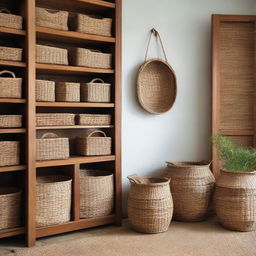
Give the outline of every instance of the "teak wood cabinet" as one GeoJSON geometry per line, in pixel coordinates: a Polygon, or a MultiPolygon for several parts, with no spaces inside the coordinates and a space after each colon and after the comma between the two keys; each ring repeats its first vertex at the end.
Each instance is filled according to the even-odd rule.
{"type": "MultiPolygon", "coordinates": [[[[212,135],[219,134],[228,136],[234,143],[243,146],[256,146],[256,68],[256,16],[234,15],[212,15],[212,69],[212,135]]],[[[213,171],[216,177],[218,176],[220,167],[216,148],[212,147],[213,171]]]]}
{"type": "MultiPolygon", "coordinates": [[[[21,156],[21,165],[17,166],[0,167],[0,185],[15,185],[21,187],[23,191],[22,206],[22,227],[11,229],[0,230],[0,238],[23,234],[27,236],[27,246],[33,246],[37,238],[71,231],[113,223],[120,225],[121,221],[121,0],[111,1],[93,0],[13,0],[8,1],[2,0],[2,5],[15,13],[23,16],[24,21],[23,30],[19,30],[0,27],[1,43],[7,46],[22,47],[24,51],[23,62],[0,61],[1,70],[7,69],[15,72],[17,76],[23,78],[23,99],[0,99],[0,113],[23,114],[23,128],[17,129],[0,129],[0,139],[16,139],[22,141],[21,156]],[[37,129],[35,121],[36,113],[52,113],[57,112],[76,113],[104,113],[112,115],[112,125],[108,127],[94,127],[101,128],[113,138],[112,151],[112,155],[91,157],[73,156],[66,160],[36,161],[36,138],[48,127],[37,129]],[[70,222],[59,225],[37,228],[35,223],[36,211],[36,174],[63,173],[73,178],[72,199],[72,213],[70,222]],[[108,216],[89,219],[80,219],[79,210],[79,174],[80,166],[92,166],[113,170],[114,175],[115,205],[113,213],[108,216]],[[96,77],[102,78],[107,82],[111,83],[111,88],[112,99],[111,103],[67,102],[36,102],[35,95],[35,80],[42,78],[56,80],[65,78],[72,81],[87,81],[96,77]],[[113,18],[113,26],[112,37],[108,37],[89,34],[84,34],[72,31],[64,31],[41,27],[37,27],[35,21],[35,6],[99,15],[113,18]],[[44,64],[39,64],[35,62],[36,57],[35,46],[37,42],[49,42],[58,46],[72,46],[96,48],[113,54],[113,69],[104,69],[44,64]]],[[[85,126],[78,129],[70,127],[51,127],[55,132],[69,136],[83,133],[85,126]]]]}

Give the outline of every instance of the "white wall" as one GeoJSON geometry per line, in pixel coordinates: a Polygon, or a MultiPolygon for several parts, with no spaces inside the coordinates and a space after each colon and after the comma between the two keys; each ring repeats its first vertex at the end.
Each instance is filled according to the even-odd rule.
{"type": "MultiPolygon", "coordinates": [[[[185,160],[195,160],[210,159],[210,146],[209,139],[211,132],[211,14],[256,14],[256,7],[255,0],[123,0],[123,120],[122,126],[123,149],[123,179],[124,201],[125,207],[128,187],[127,175],[134,173],[141,175],[160,175],[166,160],[178,161],[185,160]],[[146,112],[137,104],[136,91],[136,76],[138,68],[143,62],[149,31],[154,26],[160,33],[164,42],[169,61],[176,73],[178,92],[176,102],[172,109],[164,115],[153,115],[146,112]]],[[[156,46],[154,39],[151,49],[152,56],[158,56],[159,51],[155,52],[156,46]]]]}

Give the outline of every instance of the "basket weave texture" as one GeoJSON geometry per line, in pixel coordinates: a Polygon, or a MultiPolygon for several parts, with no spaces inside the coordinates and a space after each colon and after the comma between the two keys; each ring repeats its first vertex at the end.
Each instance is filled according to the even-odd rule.
{"type": "Polygon", "coordinates": [[[4,187],[0,188],[0,206],[1,204],[0,211],[0,229],[4,229],[17,227],[20,226],[20,219],[21,199],[21,192],[18,188],[12,187],[4,187]]]}
{"type": "Polygon", "coordinates": [[[210,170],[209,166],[210,164],[203,162],[167,162],[167,166],[164,172],[164,177],[171,178],[170,186],[174,204],[174,219],[184,221],[199,221],[204,219],[207,217],[210,205],[211,198],[215,181],[214,177],[210,170]]]}
{"type": "Polygon", "coordinates": [[[22,60],[22,51],[24,51],[20,48],[18,48],[10,47],[0,46],[0,59],[3,60],[20,61],[22,60]]]}
{"type": "Polygon", "coordinates": [[[64,65],[68,65],[68,53],[67,49],[59,48],[50,46],[42,45],[36,45],[36,62],[38,63],[55,64],[64,65]]]}
{"type": "Polygon", "coordinates": [[[15,73],[12,72],[7,70],[4,70],[0,72],[0,75],[6,74],[10,74],[12,76],[11,78],[7,77],[0,77],[0,98],[21,98],[22,96],[22,78],[16,78],[15,73]]]}
{"type": "Polygon", "coordinates": [[[111,137],[106,137],[106,134],[102,131],[98,130],[94,130],[84,137],[80,137],[76,138],[76,150],[77,154],[82,155],[88,156],[99,155],[110,155],[111,153],[111,145],[112,141],[111,137]]]}
{"type": "Polygon", "coordinates": [[[56,10],[43,8],[37,7],[36,10],[36,25],[39,26],[45,27],[62,30],[68,30],[68,12],[66,11],[58,11],[56,10]]]}
{"type": "Polygon", "coordinates": [[[17,29],[22,29],[22,20],[23,20],[22,16],[15,15],[10,13],[11,12],[7,9],[3,9],[1,10],[0,11],[0,26],[5,27],[17,29]]]}
{"type": "Polygon", "coordinates": [[[96,78],[87,83],[82,83],[81,86],[81,100],[85,102],[110,102],[111,100],[111,84],[107,83],[105,83],[102,79],[98,78],[96,78]]]}
{"type": "Polygon", "coordinates": [[[13,128],[22,127],[22,115],[0,115],[0,127],[3,128],[13,128]]]}
{"type": "Polygon", "coordinates": [[[43,102],[54,102],[55,100],[55,83],[54,81],[42,80],[36,80],[36,101],[43,102]]]}
{"type": "Polygon", "coordinates": [[[71,64],[75,66],[80,66],[96,68],[111,68],[111,66],[112,54],[107,53],[103,53],[97,50],[96,50],[81,48],[70,49],[70,56],[71,64]]]}
{"type": "Polygon", "coordinates": [[[53,175],[49,176],[41,176],[37,177],[36,190],[36,223],[37,227],[40,227],[64,223],[70,221],[71,213],[71,187],[72,179],[68,177],[60,175],[53,175]]]}
{"type": "Polygon", "coordinates": [[[0,166],[7,166],[18,165],[20,162],[20,142],[18,141],[0,141],[0,166]]]}
{"type": "Polygon", "coordinates": [[[219,221],[224,227],[232,230],[241,231],[256,231],[256,171],[252,172],[230,172],[222,170],[216,183],[216,187],[214,193],[213,202],[214,200],[215,211],[219,221]]]}
{"type": "Polygon", "coordinates": [[[63,102],[80,102],[80,83],[66,82],[59,82],[57,83],[56,84],[56,101],[63,102]]]}
{"type": "Polygon", "coordinates": [[[148,233],[158,233],[167,231],[169,227],[172,218],[173,210],[173,203],[169,185],[169,180],[165,178],[140,178],[133,175],[128,177],[131,183],[131,187],[128,198],[128,215],[129,221],[133,229],[139,232],[148,233]]]}
{"type": "Polygon", "coordinates": [[[39,113],[37,114],[36,115],[36,126],[40,127],[41,126],[70,126],[75,125],[75,114],[67,113],[39,113]]]}
{"type": "Polygon", "coordinates": [[[81,170],[80,173],[80,218],[90,218],[104,216],[109,215],[113,211],[114,197],[114,181],[113,174],[109,172],[100,170],[81,170]]]}
{"type": "Polygon", "coordinates": [[[47,160],[68,159],[70,155],[69,148],[69,139],[67,138],[58,138],[57,134],[51,133],[45,133],[41,138],[36,140],[36,160],[40,161],[45,160],[47,160]]]}
{"type": "Polygon", "coordinates": [[[107,114],[78,114],[77,118],[78,122],[78,125],[110,125],[111,123],[111,115],[107,114]]]}

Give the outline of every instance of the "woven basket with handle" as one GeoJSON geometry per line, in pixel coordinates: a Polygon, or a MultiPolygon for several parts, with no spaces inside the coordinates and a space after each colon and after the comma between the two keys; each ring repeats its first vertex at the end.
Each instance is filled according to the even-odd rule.
{"type": "Polygon", "coordinates": [[[81,100],[87,102],[111,102],[111,84],[109,83],[105,83],[102,79],[98,78],[94,78],[94,79],[87,83],[82,83],[81,86],[81,100]]]}
{"type": "Polygon", "coordinates": [[[110,125],[111,123],[111,115],[107,114],[78,114],[77,118],[78,124],[79,125],[110,125]]]}
{"type": "Polygon", "coordinates": [[[20,16],[12,14],[11,13],[8,9],[5,8],[0,10],[0,26],[5,27],[17,29],[22,29],[22,20],[23,20],[22,16],[20,16]]]}
{"type": "Polygon", "coordinates": [[[7,70],[4,70],[0,72],[0,76],[4,74],[9,74],[13,77],[0,77],[0,98],[21,98],[22,96],[22,78],[16,78],[15,73],[7,70]]]}
{"type": "Polygon", "coordinates": [[[99,155],[110,155],[111,153],[111,144],[112,140],[111,137],[107,137],[105,133],[99,130],[95,130],[91,132],[86,136],[84,137],[78,137],[76,140],[76,150],[77,154],[82,155],[88,156],[99,155]]]}
{"type": "Polygon", "coordinates": [[[54,81],[42,80],[36,80],[36,101],[43,102],[54,102],[55,100],[55,83],[54,81]]]}
{"type": "Polygon", "coordinates": [[[18,141],[0,141],[0,166],[9,166],[16,165],[20,164],[20,142],[18,141]]]}
{"type": "Polygon", "coordinates": [[[8,47],[4,46],[0,46],[0,59],[3,60],[20,61],[22,61],[22,51],[24,51],[20,48],[8,47]]]}
{"type": "Polygon", "coordinates": [[[57,83],[56,84],[56,101],[61,102],[80,102],[80,83],[68,82],[59,82],[57,83]]]}
{"type": "Polygon", "coordinates": [[[15,128],[22,127],[22,115],[0,115],[0,128],[15,128]]]}

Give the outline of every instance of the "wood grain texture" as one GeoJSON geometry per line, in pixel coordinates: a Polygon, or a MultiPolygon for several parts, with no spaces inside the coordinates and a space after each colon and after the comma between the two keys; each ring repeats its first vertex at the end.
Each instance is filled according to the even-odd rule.
{"type": "Polygon", "coordinates": [[[11,28],[4,27],[0,27],[0,34],[4,35],[8,34],[6,35],[17,35],[24,36],[26,35],[26,31],[22,30],[15,29],[11,28]]]}
{"type": "Polygon", "coordinates": [[[38,102],[37,101],[36,106],[41,107],[72,107],[77,108],[75,107],[82,108],[111,108],[115,107],[115,104],[113,103],[99,103],[81,102],[77,103],[69,102],[38,102]]]}

